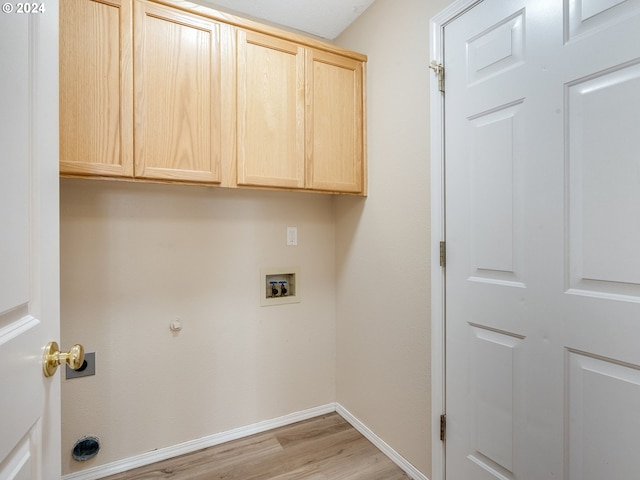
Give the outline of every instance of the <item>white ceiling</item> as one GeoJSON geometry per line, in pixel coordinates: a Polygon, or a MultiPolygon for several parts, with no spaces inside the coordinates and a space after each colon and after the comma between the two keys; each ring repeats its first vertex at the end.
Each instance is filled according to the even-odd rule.
{"type": "Polygon", "coordinates": [[[264,20],[324,38],[333,40],[375,1],[373,0],[203,0],[204,2],[225,11],[264,20]]]}

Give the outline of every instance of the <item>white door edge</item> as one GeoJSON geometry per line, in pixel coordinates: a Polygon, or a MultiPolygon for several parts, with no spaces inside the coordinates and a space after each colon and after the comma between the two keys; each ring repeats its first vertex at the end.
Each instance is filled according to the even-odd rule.
{"type": "MultiPolygon", "coordinates": [[[[445,480],[445,445],[440,439],[440,416],[446,413],[445,387],[446,383],[445,370],[445,282],[444,271],[440,266],[440,253],[439,242],[445,240],[444,181],[444,97],[439,90],[437,78],[431,73],[429,89],[430,96],[431,190],[431,347],[432,432],[432,465],[431,480],[445,480]]],[[[430,20],[430,58],[428,62],[435,61],[442,64],[444,57],[444,26],[482,0],[458,0],[430,20]]]]}

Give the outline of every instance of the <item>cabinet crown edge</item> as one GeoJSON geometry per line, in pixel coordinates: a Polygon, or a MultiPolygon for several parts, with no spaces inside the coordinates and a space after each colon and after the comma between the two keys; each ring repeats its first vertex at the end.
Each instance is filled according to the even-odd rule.
{"type": "Polygon", "coordinates": [[[153,0],[154,3],[159,3],[193,13],[239,28],[266,34],[298,43],[304,46],[326,51],[337,54],[363,62],[367,62],[368,58],[367,55],[340,47],[327,41],[317,38],[313,38],[312,34],[304,32],[297,33],[283,28],[265,24],[265,20],[251,20],[229,13],[218,10],[215,8],[194,3],[187,0],[153,0]]]}

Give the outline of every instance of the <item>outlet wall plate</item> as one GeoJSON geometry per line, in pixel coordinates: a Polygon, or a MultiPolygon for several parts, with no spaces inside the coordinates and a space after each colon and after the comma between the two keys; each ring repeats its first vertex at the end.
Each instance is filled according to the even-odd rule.
{"type": "Polygon", "coordinates": [[[301,298],[300,291],[300,280],[299,269],[296,267],[289,267],[285,268],[280,267],[262,268],[260,280],[260,306],[280,305],[284,304],[299,303],[301,298]],[[283,284],[287,290],[285,295],[278,294],[275,296],[272,295],[272,287],[274,287],[280,292],[283,284]]]}
{"type": "Polygon", "coordinates": [[[67,365],[65,365],[66,369],[66,380],[96,375],[95,374],[95,352],[85,352],[83,365],[80,370],[73,370],[67,365]]]}

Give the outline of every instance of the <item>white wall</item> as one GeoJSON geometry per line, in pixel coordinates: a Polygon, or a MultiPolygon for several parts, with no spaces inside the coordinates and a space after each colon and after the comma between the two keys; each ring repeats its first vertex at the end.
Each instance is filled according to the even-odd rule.
{"type": "Polygon", "coordinates": [[[367,54],[367,120],[369,179],[369,197],[366,203],[347,197],[337,199],[336,210],[337,364],[337,401],[427,476],[431,477],[430,366],[430,314],[429,145],[429,83],[432,79],[429,68],[429,19],[450,3],[446,0],[377,0],[335,43],[367,54]]]}
{"type": "Polygon", "coordinates": [[[62,347],[78,342],[97,354],[96,376],[63,381],[62,460],[64,473],[108,463],[142,453],[335,401],[334,198],[326,195],[222,189],[192,186],[144,184],[68,179],[61,184],[61,261],[62,347]],[[301,304],[259,307],[260,267],[300,268],[301,304]],[[70,451],[77,438],[90,434],[99,436],[103,448],[95,459],[80,464],[71,459],[70,451]],[[298,226],[298,247],[286,246],[286,226],[298,226]],[[184,327],[180,334],[171,333],[169,323],[179,316],[184,327]]]}

